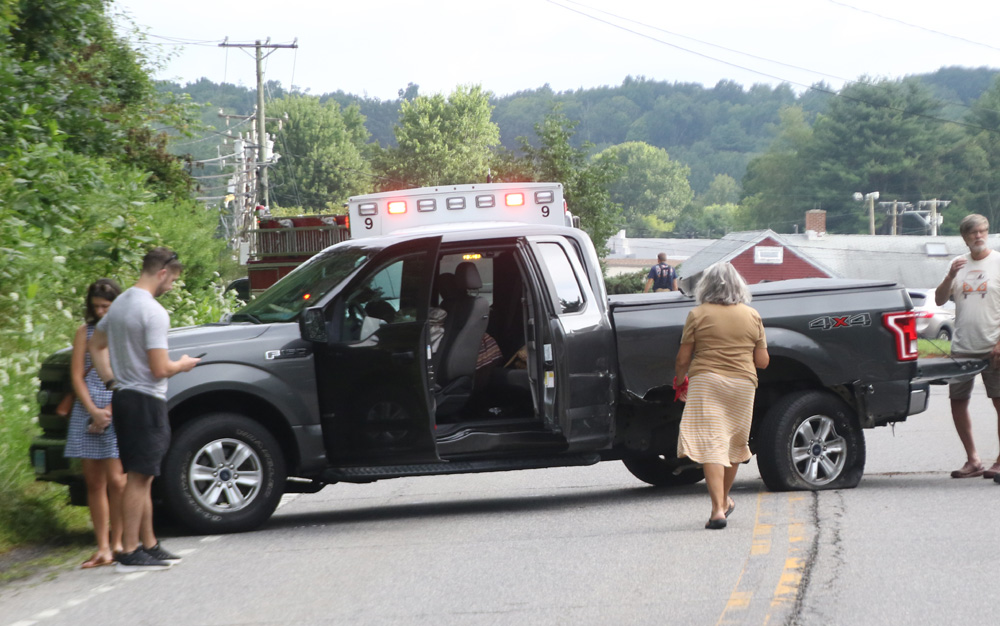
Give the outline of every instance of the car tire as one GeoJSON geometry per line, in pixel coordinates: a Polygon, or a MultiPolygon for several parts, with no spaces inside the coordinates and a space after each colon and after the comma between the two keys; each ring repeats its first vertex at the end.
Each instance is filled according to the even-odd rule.
{"type": "Polygon", "coordinates": [[[681,460],[674,456],[648,454],[628,457],[623,460],[624,465],[636,478],[651,485],[659,487],[676,487],[694,484],[704,479],[704,473],[701,467],[691,467],[692,463],[689,459],[681,460]]]}
{"type": "Polygon", "coordinates": [[[801,391],[784,396],[766,412],[763,423],[755,439],[759,472],[766,486],[772,491],[841,489],[855,487],[861,480],[866,459],[865,440],[854,411],[843,400],[826,391],[801,391]]]}
{"type": "Polygon", "coordinates": [[[175,434],[163,465],[160,487],[168,514],[181,524],[195,532],[205,534],[241,532],[257,528],[271,516],[279,503],[287,477],[284,456],[275,438],[263,425],[239,414],[227,413],[211,413],[186,424],[175,434]]]}
{"type": "Polygon", "coordinates": [[[936,339],[946,341],[950,341],[952,338],[952,332],[950,328],[946,327],[942,327],[937,334],[936,339]]]}

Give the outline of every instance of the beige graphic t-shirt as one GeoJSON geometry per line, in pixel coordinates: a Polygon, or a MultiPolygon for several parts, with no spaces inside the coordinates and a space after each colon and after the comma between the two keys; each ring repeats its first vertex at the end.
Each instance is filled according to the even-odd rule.
{"type": "Polygon", "coordinates": [[[952,284],[952,297],[956,305],[956,330],[952,345],[952,353],[989,353],[1000,338],[1000,253],[992,250],[985,258],[977,261],[972,259],[970,254],[966,254],[967,263],[958,273],[952,284]]]}

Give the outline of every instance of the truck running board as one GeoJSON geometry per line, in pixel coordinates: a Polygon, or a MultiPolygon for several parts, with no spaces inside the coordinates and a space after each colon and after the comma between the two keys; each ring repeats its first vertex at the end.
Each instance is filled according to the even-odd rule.
{"type": "Polygon", "coordinates": [[[394,466],[348,467],[329,468],[322,473],[322,480],[329,483],[338,482],[364,483],[384,479],[412,476],[443,475],[448,474],[491,472],[570,466],[583,466],[596,464],[602,459],[598,453],[588,453],[551,457],[523,457],[503,459],[443,462],[427,464],[417,464],[394,466]]]}

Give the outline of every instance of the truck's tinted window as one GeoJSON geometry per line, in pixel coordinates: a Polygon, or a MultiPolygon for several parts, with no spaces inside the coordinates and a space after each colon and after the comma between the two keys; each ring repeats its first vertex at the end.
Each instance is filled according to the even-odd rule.
{"type": "Polygon", "coordinates": [[[582,292],[571,264],[564,250],[560,245],[553,243],[539,243],[538,249],[553,281],[561,310],[560,313],[574,313],[583,309],[584,301],[582,292]]]}

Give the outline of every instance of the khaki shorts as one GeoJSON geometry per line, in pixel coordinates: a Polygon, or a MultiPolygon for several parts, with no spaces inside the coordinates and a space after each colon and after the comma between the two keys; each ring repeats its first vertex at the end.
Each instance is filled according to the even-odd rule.
{"type": "MultiPolygon", "coordinates": [[[[956,378],[949,385],[949,398],[963,400],[971,398],[973,388],[975,380],[975,374],[956,378]]],[[[980,373],[989,398],[1000,398],[1000,369],[994,368],[992,365],[980,373]]],[[[953,353],[952,356],[956,358],[970,358],[989,359],[990,353],[975,354],[961,353],[953,353]]]]}

